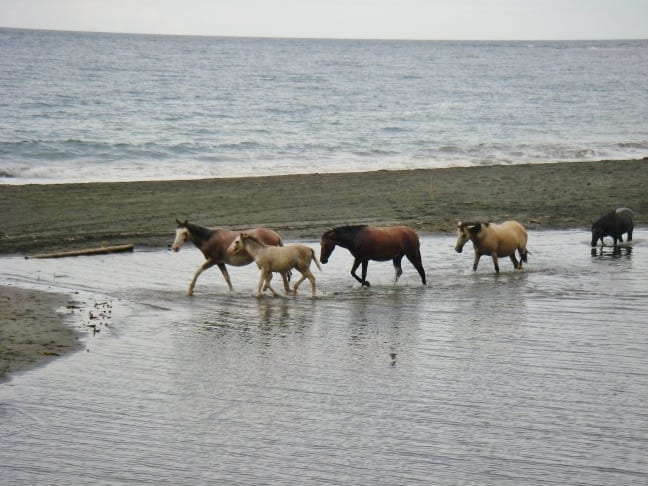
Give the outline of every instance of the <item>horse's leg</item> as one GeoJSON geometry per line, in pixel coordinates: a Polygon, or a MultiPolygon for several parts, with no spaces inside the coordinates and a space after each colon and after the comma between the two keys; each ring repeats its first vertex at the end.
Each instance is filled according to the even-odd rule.
{"type": "Polygon", "coordinates": [[[475,252],[474,258],[473,271],[476,271],[478,266],[479,261],[481,256],[479,253],[475,252]]]}
{"type": "Polygon", "coordinates": [[[311,284],[312,295],[313,299],[316,295],[316,287],[315,278],[309,268],[306,268],[306,269],[302,271],[302,278],[300,282],[307,278],[311,284]]]}
{"type": "Polygon", "coordinates": [[[518,261],[515,256],[515,254],[511,254],[510,257],[515,269],[520,269],[522,268],[521,261],[518,263],[518,261]]]}
{"type": "Polygon", "coordinates": [[[300,270],[300,272],[302,275],[300,279],[294,284],[293,288],[293,292],[296,296],[297,293],[297,290],[300,284],[307,278],[305,272],[304,272],[300,270]]]}
{"type": "Polygon", "coordinates": [[[271,272],[265,271],[264,286],[263,284],[262,292],[264,292],[269,289],[269,285],[273,275],[272,274],[271,272]]]}
{"type": "Polygon", "coordinates": [[[496,273],[499,273],[499,269],[497,253],[495,252],[494,251],[491,255],[494,265],[496,273]]]}
{"type": "Polygon", "coordinates": [[[365,273],[362,280],[361,278],[357,276],[356,271],[362,262],[358,257],[354,261],[351,271],[351,275],[360,283],[364,286],[365,285],[364,280],[364,276],[366,276],[366,268],[365,271],[364,269],[365,273]]]}
{"type": "Polygon", "coordinates": [[[187,296],[192,296],[195,285],[198,278],[201,273],[214,265],[216,262],[211,259],[206,261],[196,270],[186,293],[187,296]]]}
{"type": "Polygon", "coordinates": [[[425,271],[422,264],[421,255],[418,249],[415,254],[411,255],[407,255],[408,260],[411,262],[418,272],[421,278],[423,285],[427,285],[426,282],[426,278],[425,271]]]}
{"type": "Polygon", "coordinates": [[[259,280],[258,285],[257,292],[255,296],[258,298],[261,297],[262,293],[265,289],[264,285],[266,281],[266,274],[265,270],[261,270],[259,276],[259,280]]]}
{"type": "Polygon", "coordinates": [[[220,262],[222,263],[217,264],[217,265],[221,272],[227,284],[228,284],[229,290],[231,292],[233,291],[233,287],[231,281],[227,268],[225,264],[225,263],[220,262]]]}
{"type": "Polygon", "coordinates": [[[368,260],[363,260],[362,262],[362,266],[361,273],[362,277],[363,285],[370,288],[370,284],[368,280],[367,282],[366,275],[367,277],[368,260]]]}
{"type": "Polygon", "coordinates": [[[272,293],[274,298],[280,295],[271,287],[270,282],[271,281],[273,277],[273,273],[270,271],[266,271],[266,276],[264,290],[270,290],[272,293]]]}
{"type": "Polygon", "coordinates": [[[282,272],[281,275],[284,287],[285,292],[288,294],[294,293],[294,291],[290,289],[289,284],[289,277],[288,279],[289,272],[282,272]]]}
{"type": "Polygon", "coordinates": [[[311,284],[312,290],[312,297],[315,298],[316,296],[316,281],[314,276],[310,270],[308,270],[308,274],[307,277],[308,277],[311,284]]]}
{"type": "Polygon", "coordinates": [[[401,263],[403,258],[404,254],[401,254],[397,256],[397,257],[393,259],[393,264],[395,271],[395,278],[394,283],[396,283],[403,272],[401,263]]]}

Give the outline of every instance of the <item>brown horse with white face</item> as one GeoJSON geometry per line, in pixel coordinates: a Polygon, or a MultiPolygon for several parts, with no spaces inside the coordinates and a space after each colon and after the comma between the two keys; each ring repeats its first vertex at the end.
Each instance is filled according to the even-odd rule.
{"type": "MultiPolygon", "coordinates": [[[[228,285],[230,293],[233,289],[226,265],[241,266],[250,264],[253,260],[252,256],[246,252],[241,252],[234,254],[228,253],[228,249],[240,233],[225,228],[210,229],[184,221],[175,220],[178,225],[174,242],[172,248],[176,253],[186,240],[191,240],[202,252],[206,260],[196,271],[187,291],[188,296],[192,296],[197,279],[202,272],[215,265],[220,269],[228,285]]],[[[267,228],[258,227],[244,231],[257,238],[265,244],[273,246],[283,246],[283,242],[277,233],[267,228]]]]}
{"type": "Polygon", "coordinates": [[[368,260],[381,261],[392,260],[396,273],[395,282],[402,274],[401,260],[405,255],[414,266],[420,275],[423,285],[426,285],[426,278],[421,259],[419,238],[415,232],[405,226],[375,227],[364,225],[357,225],[353,226],[343,226],[332,229],[324,233],[321,239],[321,247],[320,262],[326,264],[336,245],[345,248],[350,251],[354,258],[351,274],[361,285],[369,287],[370,283],[366,280],[368,260]],[[356,270],[362,264],[362,277],[357,277],[356,270]]]}
{"type": "Polygon", "coordinates": [[[487,223],[466,223],[458,222],[457,241],[454,249],[460,254],[465,244],[470,240],[473,244],[474,250],[474,259],[473,270],[476,271],[481,256],[491,256],[497,273],[499,273],[498,257],[509,257],[516,269],[522,269],[522,262],[527,262],[528,252],[526,248],[527,240],[527,233],[523,226],[515,221],[508,221],[501,224],[487,223]],[[516,260],[515,253],[517,249],[521,261],[516,260]]]}

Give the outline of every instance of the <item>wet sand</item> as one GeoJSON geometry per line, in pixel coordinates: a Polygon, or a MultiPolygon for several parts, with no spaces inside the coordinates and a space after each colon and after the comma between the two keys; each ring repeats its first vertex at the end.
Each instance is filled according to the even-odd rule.
{"type": "MultiPolygon", "coordinates": [[[[457,220],[517,220],[530,228],[582,228],[585,232],[593,220],[609,209],[621,206],[631,207],[635,213],[636,224],[644,224],[648,208],[648,157],[640,160],[504,166],[335,174],[294,175],[270,177],[179,181],[0,186],[0,207],[4,208],[0,231],[0,254],[29,254],[108,245],[129,244],[164,247],[172,243],[176,218],[189,220],[205,226],[243,228],[258,225],[272,227],[287,237],[317,238],[325,229],[337,225],[357,223],[382,224],[407,224],[421,233],[453,232],[457,220]]],[[[4,348],[0,354],[0,375],[48,358],[50,346],[66,346],[59,341],[65,333],[50,336],[51,329],[66,327],[62,317],[54,315],[54,296],[1,287],[0,330],[4,348]],[[18,346],[17,329],[28,330],[34,345],[19,349],[28,358],[7,360],[18,346]],[[38,345],[44,335],[48,342],[38,345]]]]}
{"type": "Polygon", "coordinates": [[[80,347],[80,334],[65,322],[64,317],[56,313],[57,309],[71,304],[66,295],[27,290],[6,286],[0,286],[0,383],[9,373],[39,365],[80,347]]]}

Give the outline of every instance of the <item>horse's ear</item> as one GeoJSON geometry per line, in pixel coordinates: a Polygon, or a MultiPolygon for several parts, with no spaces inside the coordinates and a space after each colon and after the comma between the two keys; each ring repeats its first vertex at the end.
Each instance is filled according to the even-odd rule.
{"type": "Polygon", "coordinates": [[[471,233],[477,234],[481,229],[481,223],[475,223],[475,224],[468,227],[471,233]]]}
{"type": "Polygon", "coordinates": [[[179,219],[176,218],[176,222],[179,228],[181,225],[181,221],[180,223],[179,219]]]}

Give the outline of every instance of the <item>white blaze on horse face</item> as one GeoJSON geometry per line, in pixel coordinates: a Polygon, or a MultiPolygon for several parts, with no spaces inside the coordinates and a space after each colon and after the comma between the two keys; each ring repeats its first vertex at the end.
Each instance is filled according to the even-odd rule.
{"type": "Polygon", "coordinates": [[[189,232],[187,228],[178,228],[176,231],[176,236],[172,246],[173,252],[177,252],[185,241],[189,238],[189,232]]]}

